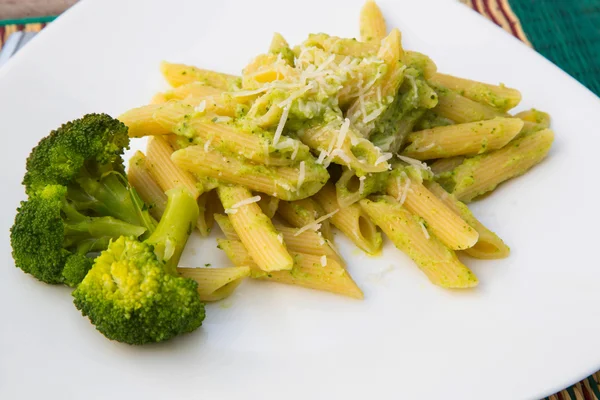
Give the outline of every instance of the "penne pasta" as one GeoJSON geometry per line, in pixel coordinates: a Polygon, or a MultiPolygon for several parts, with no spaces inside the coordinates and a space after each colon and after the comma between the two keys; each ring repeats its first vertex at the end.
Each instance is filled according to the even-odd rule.
{"type": "Polygon", "coordinates": [[[464,162],[465,158],[464,156],[455,156],[457,157],[446,158],[442,158],[437,160],[430,165],[430,167],[434,175],[439,175],[451,171],[455,168],[460,165],[464,162]]]}
{"type": "Polygon", "coordinates": [[[128,135],[131,137],[138,137],[158,135],[164,135],[170,133],[169,130],[164,127],[154,119],[154,113],[161,108],[164,104],[153,104],[131,109],[127,111],[118,117],[119,120],[128,127],[128,135]]]}
{"type": "Polygon", "coordinates": [[[535,109],[531,109],[515,114],[515,118],[519,118],[524,121],[524,126],[519,135],[520,136],[539,131],[545,129],[549,128],[550,124],[550,114],[535,109]]]}
{"type": "Polygon", "coordinates": [[[219,89],[205,84],[201,82],[192,82],[176,87],[162,94],[166,101],[171,100],[183,100],[190,97],[199,98],[204,98],[211,97],[220,98],[224,91],[223,89],[219,89]]]}
{"type": "Polygon", "coordinates": [[[402,64],[404,53],[401,42],[401,37],[400,33],[397,29],[393,29],[387,37],[381,41],[381,46],[378,51],[377,56],[385,62],[387,70],[380,80],[376,83],[362,96],[355,100],[346,113],[348,118],[363,137],[368,137],[375,128],[375,120],[385,112],[398,92],[398,90],[404,79],[404,73],[406,66],[402,64]]]}
{"type": "MultiPolygon", "coordinates": [[[[326,214],[322,207],[315,201],[311,198],[304,199],[290,202],[286,201],[282,201],[279,203],[278,214],[280,216],[293,227],[298,228],[302,228],[308,225],[316,223],[315,221],[326,214]]],[[[333,236],[331,230],[329,218],[319,222],[320,227],[316,230],[321,233],[324,238],[330,241],[333,241],[333,236]]]]}
{"type": "Polygon", "coordinates": [[[339,123],[328,124],[313,127],[299,132],[299,138],[302,142],[315,151],[320,154],[319,160],[326,166],[333,162],[364,173],[369,173],[386,171],[389,166],[387,159],[391,158],[391,153],[388,157],[385,153],[381,153],[380,149],[367,140],[362,138],[355,132],[349,128],[350,123],[338,121],[339,123]],[[361,158],[357,158],[356,154],[360,154],[361,158]]]}
{"type": "Polygon", "coordinates": [[[237,267],[217,268],[176,268],[180,276],[191,279],[197,282],[198,286],[198,292],[202,301],[218,301],[230,296],[233,292],[246,277],[250,276],[250,267],[246,266],[235,266],[237,267]]]}
{"type": "Polygon", "coordinates": [[[389,175],[387,171],[379,173],[357,176],[353,170],[345,169],[341,176],[336,183],[336,191],[338,203],[342,208],[351,205],[368,196],[374,193],[379,192],[385,189],[389,175]]]}
{"type": "Polygon", "coordinates": [[[507,115],[491,107],[469,99],[457,93],[442,87],[437,87],[438,101],[437,106],[432,110],[440,116],[450,119],[456,123],[464,123],[492,119],[498,117],[503,117],[507,115]]]}
{"type": "Polygon", "coordinates": [[[327,213],[334,213],[331,218],[331,223],[349,238],[360,248],[369,254],[378,254],[382,246],[382,240],[381,235],[374,223],[370,220],[359,205],[355,204],[342,208],[338,204],[335,188],[331,183],[328,183],[314,196],[315,200],[320,204],[327,213]]]}
{"type": "Polygon", "coordinates": [[[245,186],[254,191],[265,193],[277,198],[290,201],[310,197],[321,188],[328,178],[327,170],[310,159],[305,162],[304,175],[302,180],[301,166],[296,168],[288,167],[270,167],[252,164],[214,150],[206,152],[203,146],[190,146],[174,152],[171,158],[175,164],[186,170],[198,175],[210,177],[225,182],[245,186]]]}
{"type": "Polygon", "coordinates": [[[287,250],[284,242],[270,220],[253,200],[255,199],[247,188],[237,186],[219,186],[217,192],[230,221],[241,241],[247,248],[249,253],[260,269],[265,271],[288,270],[293,267],[293,260],[287,250]]]}
{"type": "Polygon", "coordinates": [[[150,214],[157,220],[161,218],[166,208],[167,200],[167,196],[157,183],[155,182],[146,166],[146,156],[138,150],[129,161],[129,166],[127,176],[129,182],[135,189],[144,203],[148,205],[150,214]]]}
{"type": "Polygon", "coordinates": [[[462,155],[475,155],[484,153],[504,147],[509,142],[520,132],[524,124],[520,118],[506,118],[498,117],[491,120],[444,126],[411,133],[406,138],[408,145],[402,152],[403,155],[420,160],[426,160],[452,157],[462,155]]]}
{"type": "Polygon", "coordinates": [[[510,253],[510,249],[502,240],[499,236],[487,228],[476,218],[465,204],[456,199],[454,195],[450,194],[443,189],[440,185],[432,181],[425,183],[425,186],[449,208],[458,215],[479,233],[479,237],[476,244],[470,248],[464,250],[465,253],[475,258],[484,259],[496,259],[508,257],[510,253]]]}
{"type": "Polygon", "coordinates": [[[444,87],[458,93],[467,98],[476,102],[490,106],[504,112],[517,106],[521,100],[521,94],[518,90],[507,87],[503,85],[494,85],[457,77],[445,74],[437,73],[429,79],[433,84],[444,87]]]}
{"type": "Polygon", "coordinates": [[[509,179],[523,174],[546,157],[554,139],[554,133],[548,129],[531,133],[516,139],[503,148],[490,153],[464,159],[462,164],[450,171],[438,175],[437,180],[446,190],[455,195],[458,200],[468,202],[476,197],[493,190],[501,183],[509,179]]]}
{"type": "MultiPolygon", "coordinates": [[[[341,265],[345,265],[344,261],[335,249],[333,244],[328,240],[324,239],[319,233],[313,230],[306,230],[299,233],[299,229],[287,227],[279,224],[274,224],[276,229],[282,236],[282,240],[285,242],[288,249],[293,252],[310,254],[318,256],[326,256],[335,260],[341,265]]],[[[229,240],[240,240],[237,234],[227,216],[220,214],[214,214],[215,220],[225,235],[229,240]]]]}
{"type": "Polygon", "coordinates": [[[366,57],[376,55],[379,49],[379,42],[360,42],[353,39],[341,38],[321,33],[318,34],[310,34],[307,40],[303,44],[303,46],[308,47],[312,46],[321,48],[327,52],[346,56],[359,57],[366,57]]]}
{"type": "Polygon", "coordinates": [[[262,194],[260,199],[258,203],[259,206],[263,212],[268,218],[272,219],[277,211],[280,201],[281,200],[275,197],[262,194]]]}
{"type": "Polygon", "coordinates": [[[191,106],[180,103],[172,102],[156,109],[153,115],[153,119],[164,128],[163,134],[172,132],[184,137],[193,138],[196,144],[203,144],[207,150],[214,149],[239,155],[257,163],[278,166],[295,164],[310,156],[308,147],[290,137],[274,146],[267,132],[249,132],[235,126],[218,121],[218,117],[198,115],[191,106]]]}
{"type": "Polygon", "coordinates": [[[211,197],[212,192],[206,192],[199,196],[197,201],[199,210],[199,216],[196,225],[202,237],[207,237],[210,233],[211,229],[214,222],[213,213],[209,212],[208,207],[208,202],[210,195],[211,197]]]}
{"type": "Polygon", "coordinates": [[[360,13],[360,37],[362,42],[372,42],[379,43],[386,35],[387,29],[385,20],[377,4],[372,0],[367,0],[360,13]]]}
{"type": "Polygon", "coordinates": [[[475,275],[459,261],[455,253],[449,249],[434,235],[429,235],[423,225],[422,220],[405,209],[389,196],[376,197],[375,201],[368,199],[361,200],[360,205],[374,222],[379,226],[395,245],[399,249],[408,255],[420,268],[427,276],[432,283],[445,288],[469,288],[477,285],[478,281],[475,275]]]}
{"type": "Polygon", "coordinates": [[[150,137],[147,144],[145,165],[154,180],[164,192],[176,187],[185,187],[196,200],[203,190],[198,182],[187,172],[183,170],[171,161],[171,156],[173,149],[165,139],[160,137],[150,137]]]}
{"type": "Polygon", "coordinates": [[[174,87],[182,86],[182,85],[194,82],[199,82],[212,87],[226,91],[234,87],[239,80],[239,77],[186,65],[169,63],[163,61],[161,64],[161,72],[169,84],[174,87]]]}
{"type": "Polygon", "coordinates": [[[418,69],[422,74],[425,79],[429,79],[437,73],[437,67],[433,60],[427,56],[419,52],[406,50],[404,53],[404,59],[406,64],[414,67],[418,69]]]}
{"type": "Polygon", "coordinates": [[[427,189],[423,184],[416,180],[408,177],[410,184],[406,185],[403,182],[396,179],[390,179],[387,186],[387,193],[399,202],[403,199],[402,205],[411,213],[420,217],[425,221],[427,229],[437,236],[442,243],[451,249],[456,250],[462,250],[472,247],[477,241],[479,233],[475,230],[457,215],[427,189]]]}
{"type": "Polygon", "coordinates": [[[260,270],[248,255],[246,248],[240,241],[219,239],[218,244],[234,264],[240,266],[250,266],[252,278],[300,286],[347,296],[363,300],[363,294],[344,267],[335,260],[326,256],[319,256],[294,252],[292,253],[295,263],[292,271],[277,271],[265,272],[260,270]]]}

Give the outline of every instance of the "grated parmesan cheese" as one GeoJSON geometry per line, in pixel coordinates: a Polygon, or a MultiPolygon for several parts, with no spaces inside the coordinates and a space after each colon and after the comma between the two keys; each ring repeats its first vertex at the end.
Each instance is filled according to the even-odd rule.
{"type": "Polygon", "coordinates": [[[203,100],[193,109],[197,112],[201,113],[205,111],[206,107],[206,100],[203,100]]]}
{"type": "Polygon", "coordinates": [[[212,122],[219,123],[228,122],[232,120],[232,118],[227,116],[219,116],[212,119],[212,122]]]}
{"type": "Polygon", "coordinates": [[[359,193],[361,196],[364,192],[364,188],[365,184],[366,176],[363,176],[359,177],[359,193]]]}
{"type": "Polygon", "coordinates": [[[430,144],[421,148],[416,150],[416,152],[424,152],[433,148],[435,145],[434,143],[430,143],[430,144]]]}
{"type": "Polygon", "coordinates": [[[399,193],[399,197],[398,201],[400,205],[403,205],[406,200],[407,195],[409,190],[410,190],[411,181],[408,176],[403,170],[402,172],[402,176],[405,181],[404,185],[401,191],[401,193],[399,193]]]}
{"type": "Polygon", "coordinates": [[[319,231],[318,233],[319,239],[319,245],[323,246],[326,242],[322,235],[322,232],[319,231]]]}
{"type": "Polygon", "coordinates": [[[318,158],[316,162],[316,164],[323,164],[323,162],[327,156],[328,154],[325,150],[321,150],[318,158]]]}
{"type": "Polygon", "coordinates": [[[332,151],[330,155],[330,161],[337,156],[342,160],[347,163],[347,164],[349,167],[352,161],[351,159],[343,150],[339,149],[336,149],[332,151]]]}
{"type": "Polygon", "coordinates": [[[282,244],[283,244],[283,236],[280,232],[277,236],[277,240],[282,244]]]}
{"type": "Polygon", "coordinates": [[[283,110],[280,120],[276,129],[276,131],[273,140],[273,145],[275,145],[278,143],[282,133],[289,114],[289,107],[285,107],[283,110]]]}
{"type": "Polygon", "coordinates": [[[300,143],[298,141],[294,141],[294,149],[291,155],[291,160],[295,160],[297,156],[300,147],[300,143]]]}
{"type": "Polygon", "coordinates": [[[301,161],[299,165],[299,175],[297,185],[297,190],[299,191],[304,182],[306,174],[305,167],[305,161],[301,161]]]}
{"type": "Polygon", "coordinates": [[[321,226],[321,223],[336,214],[339,210],[340,209],[336,209],[336,210],[323,216],[312,222],[298,229],[294,235],[295,236],[297,236],[306,231],[310,229],[317,231],[321,226]]]}
{"type": "Polygon", "coordinates": [[[207,152],[210,150],[211,139],[210,139],[206,141],[204,145],[204,151],[207,152]]]}
{"type": "Polygon", "coordinates": [[[426,164],[418,160],[408,157],[397,154],[398,158],[403,161],[411,165],[423,170],[431,172],[431,171],[430,167],[426,165],[426,164]]]}
{"type": "Polygon", "coordinates": [[[320,259],[321,265],[322,267],[326,267],[327,265],[327,258],[324,254],[323,257],[322,255],[320,259]]]}
{"type": "Polygon", "coordinates": [[[335,147],[339,150],[343,145],[345,141],[349,128],[350,124],[350,120],[346,117],[338,133],[337,139],[335,147]]]}
{"type": "Polygon", "coordinates": [[[240,202],[236,203],[229,208],[231,210],[236,210],[241,207],[250,204],[255,203],[261,200],[261,197],[257,195],[253,197],[242,200],[240,202]]]}
{"type": "Polygon", "coordinates": [[[385,153],[378,157],[374,165],[376,166],[380,164],[385,162],[393,157],[392,153],[385,153]]]}

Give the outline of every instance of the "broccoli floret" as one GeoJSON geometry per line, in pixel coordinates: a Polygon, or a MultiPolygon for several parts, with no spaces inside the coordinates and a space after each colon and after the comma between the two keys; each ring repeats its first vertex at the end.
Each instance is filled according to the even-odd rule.
{"type": "Polygon", "coordinates": [[[204,318],[204,306],[199,297],[196,282],[187,278],[179,277],[176,268],[181,254],[198,216],[198,206],[193,197],[184,189],[173,189],[167,193],[168,200],[165,212],[154,233],[146,240],[142,242],[132,237],[122,237],[110,243],[107,250],[103,251],[96,259],[93,266],[81,283],[73,293],[75,305],[107,338],[130,344],[140,345],[146,343],[163,341],[182,333],[191,332],[200,326],[204,318]]]}
{"type": "Polygon", "coordinates": [[[143,227],[129,224],[111,217],[92,217],[84,215],[75,209],[67,199],[67,188],[59,185],[51,185],[46,187],[37,195],[22,203],[15,219],[15,223],[11,230],[11,242],[16,265],[24,271],[47,283],[64,283],[73,286],[82,280],[94,261],[86,255],[105,249],[110,239],[125,235],[139,236],[147,230],[143,227]]]}
{"type": "Polygon", "coordinates": [[[23,182],[30,200],[21,204],[11,232],[11,239],[15,264],[20,268],[47,283],[65,283],[73,287],[82,280],[92,263],[90,257],[107,248],[110,241],[124,235],[137,237],[141,235],[148,236],[155,230],[156,222],[150,215],[146,206],[125,178],[121,155],[129,143],[126,126],[105,114],[89,114],[77,120],[65,124],[40,141],[32,151],[27,161],[27,169],[23,182]]]}
{"type": "Polygon", "coordinates": [[[68,187],[68,197],[76,209],[90,215],[111,216],[131,224],[145,227],[149,235],[154,228],[156,223],[149,214],[145,206],[135,191],[128,184],[124,176],[122,154],[129,144],[126,125],[105,114],[88,114],[81,118],[65,124],[42,139],[27,158],[26,171],[23,183],[29,196],[35,196],[49,185],[60,185],[68,187]]]}

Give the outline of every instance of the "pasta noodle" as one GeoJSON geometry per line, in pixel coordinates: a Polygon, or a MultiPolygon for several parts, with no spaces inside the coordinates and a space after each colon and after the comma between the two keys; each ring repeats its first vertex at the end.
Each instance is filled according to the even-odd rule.
{"type": "Polygon", "coordinates": [[[250,276],[250,268],[247,266],[235,266],[237,267],[217,268],[176,268],[181,276],[192,279],[198,283],[198,292],[202,301],[218,301],[230,296],[233,292],[246,277],[250,276]]]}
{"type": "Polygon", "coordinates": [[[361,200],[360,204],[367,213],[392,241],[396,247],[406,253],[421,269],[434,284],[448,288],[469,288],[477,285],[478,281],[475,275],[459,261],[454,252],[445,247],[435,236],[428,236],[423,233],[423,226],[419,219],[399,205],[392,197],[378,197],[375,201],[367,199],[361,200]]]}
{"type": "Polygon", "coordinates": [[[247,250],[240,241],[218,239],[219,247],[225,252],[235,265],[244,266],[250,266],[252,269],[251,278],[300,286],[347,296],[363,300],[363,294],[344,267],[335,260],[325,256],[318,256],[300,253],[292,253],[295,261],[292,271],[277,271],[265,272],[257,269],[256,265],[248,255],[247,250]]]}
{"type": "Polygon", "coordinates": [[[420,217],[425,221],[427,228],[439,238],[441,242],[451,249],[456,250],[462,250],[472,247],[477,241],[479,233],[475,230],[457,215],[435,196],[421,183],[416,180],[409,177],[410,181],[410,185],[405,189],[398,186],[397,180],[390,179],[387,189],[387,193],[391,196],[396,199],[400,198],[402,190],[406,191],[402,206],[412,213],[420,217]]]}
{"type": "Polygon", "coordinates": [[[248,190],[239,186],[220,186],[217,191],[226,213],[229,211],[229,219],[241,241],[245,244],[252,258],[261,269],[266,271],[287,270],[292,269],[293,261],[287,250],[284,242],[278,238],[279,234],[268,217],[263,214],[259,206],[253,202],[247,201],[254,198],[248,190]]]}
{"type": "Polygon", "coordinates": [[[509,88],[503,85],[493,85],[462,78],[455,77],[455,76],[438,73],[429,78],[432,83],[442,86],[459,93],[463,96],[474,101],[490,106],[502,111],[507,111],[517,106],[521,100],[521,94],[518,90],[509,88]]]}
{"type": "Polygon", "coordinates": [[[432,181],[425,184],[427,188],[447,206],[464,220],[478,232],[479,236],[476,244],[470,248],[464,250],[465,253],[475,258],[487,259],[507,258],[510,253],[510,249],[502,240],[499,236],[484,226],[480,221],[475,218],[467,206],[463,203],[459,201],[452,195],[448,193],[438,184],[432,181]]]}
{"type": "Polygon", "coordinates": [[[426,160],[452,157],[462,155],[477,155],[504,147],[510,141],[520,132],[524,124],[523,120],[516,118],[505,118],[500,117],[490,120],[467,123],[438,127],[411,133],[407,137],[408,146],[402,151],[403,155],[420,160],[426,160]]]}
{"type": "Polygon", "coordinates": [[[343,208],[339,206],[334,185],[326,184],[322,190],[315,195],[315,198],[327,213],[335,213],[331,218],[331,223],[355,243],[361,249],[370,254],[378,254],[382,246],[382,240],[381,235],[374,224],[366,215],[358,204],[353,204],[343,208]]]}
{"type": "Polygon", "coordinates": [[[441,173],[437,179],[439,183],[459,200],[467,203],[476,197],[493,190],[501,183],[509,179],[523,174],[546,157],[554,139],[554,133],[547,128],[518,138],[505,147],[490,153],[465,159],[461,164],[449,172],[441,173]]]}
{"type": "Polygon", "coordinates": [[[378,42],[386,36],[386,23],[381,11],[375,2],[371,0],[368,0],[363,7],[360,14],[360,33],[361,41],[366,42],[378,42]]]}

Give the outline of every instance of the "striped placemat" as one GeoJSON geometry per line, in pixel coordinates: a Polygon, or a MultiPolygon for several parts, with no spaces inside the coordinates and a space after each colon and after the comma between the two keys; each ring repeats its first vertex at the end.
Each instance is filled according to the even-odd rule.
{"type": "MultiPolygon", "coordinates": [[[[600,0],[509,0],[460,0],[464,3],[486,17],[541,53],[600,96],[600,0]]],[[[543,400],[600,400],[600,371],[570,387],[543,400]]],[[[18,31],[41,31],[55,16],[36,18],[0,21],[0,49],[10,34],[18,31]]]]}
{"type": "Polygon", "coordinates": [[[11,34],[18,31],[37,32],[41,31],[47,24],[56,18],[55,16],[51,16],[47,17],[40,17],[23,19],[13,20],[0,20],[0,49],[11,34]]]}

